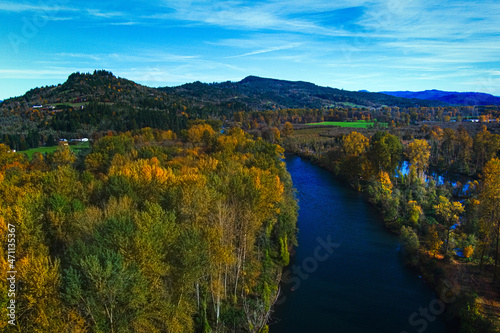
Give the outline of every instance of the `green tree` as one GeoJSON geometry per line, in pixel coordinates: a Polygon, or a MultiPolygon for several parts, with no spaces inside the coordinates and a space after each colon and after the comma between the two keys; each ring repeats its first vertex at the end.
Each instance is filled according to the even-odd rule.
{"type": "Polygon", "coordinates": [[[438,204],[434,206],[437,215],[439,216],[446,231],[446,239],[444,251],[444,255],[448,254],[450,235],[452,230],[452,226],[459,222],[460,214],[464,213],[464,207],[459,201],[451,202],[447,198],[443,196],[439,196],[438,204]]]}
{"type": "Polygon", "coordinates": [[[407,148],[406,154],[409,160],[410,168],[414,168],[420,178],[423,178],[424,174],[427,169],[429,163],[430,151],[430,147],[426,140],[419,140],[417,139],[410,143],[407,148]]]}
{"type": "Polygon", "coordinates": [[[370,151],[369,149],[370,160],[374,162],[375,166],[380,170],[384,171],[392,175],[400,161],[403,149],[400,140],[394,135],[384,132],[378,131],[380,132],[375,133],[370,140],[370,151]]]}
{"type": "Polygon", "coordinates": [[[407,259],[412,265],[416,265],[418,261],[419,248],[420,246],[418,237],[415,231],[411,227],[403,226],[401,230],[400,237],[407,259]]]}

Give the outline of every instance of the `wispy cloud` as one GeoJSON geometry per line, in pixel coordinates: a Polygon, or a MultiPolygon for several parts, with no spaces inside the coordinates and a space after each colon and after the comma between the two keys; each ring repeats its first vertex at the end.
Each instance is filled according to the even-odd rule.
{"type": "Polygon", "coordinates": [[[50,77],[50,78],[57,77],[66,76],[74,69],[66,68],[51,68],[41,69],[32,68],[28,69],[0,69],[0,78],[26,79],[33,78],[39,78],[50,77]]]}
{"type": "Polygon", "coordinates": [[[71,58],[75,58],[100,63],[98,64],[109,65],[119,63],[148,63],[181,62],[187,62],[197,58],[197,55],[180,55],[162,52],[163,51],[150,51],[144,50],[140,51],[136,50],[135,52],[125,53],[90,54],[82,53],[58,53],[54,56],[62,59],[71,58]]]}
{"type": "Polygon", "coordinates": [[[125,14],[121,12],[104,12],[98,9],[87,9],[87,11],[89,15],[101,18],[114,18],[124,16],[125,14]]]}
{"type": "Polygon", "coordinates": [[[45,12],[64,11],[76,11],[79,9],[62,6],[57,5],[51,6],[40,4],[35,5],[35,4],[24,3],[10,2],[0,2],[0,11],[16,12],[37,11],[45,12]]]}
{"type": "Polygon", "coordinates": [[[278,51],[285,50],[286,50],[300,46],[300,44],[298,43],[291,43],[291,44],[276,46],[264,49],[262,49],[246,53],[239,55],[227,57],[228,58],[233,58],[249,56],[278,51]]]}
{"type": "Polygon", "coordinates": [[[131,26],[140,24],[139,22],[129,21],[125,22],[113,22],[109,23],[110,25],[119,26],[131,26]]]}
{"type": "Polygon", "coordinates": [[[164,5],[170,10],[166,12],[144,17],[153,19],[170,20],[178,20],[242,30],[271,30],[318,34],[330,36],[351,36],[351,32],[338,28],[322,26],[311,20],[296,14],[302,12],[304,8],[308,8],[307,13],[314,13],[327,10],[331,10],[353,6],[342,0],[340,4],[332,5],[325,1],[306,1],[305,5],[297,1],[278,1],[262,2],[240,1],[215,2],[193,1],[170,1],[164,5]]]}

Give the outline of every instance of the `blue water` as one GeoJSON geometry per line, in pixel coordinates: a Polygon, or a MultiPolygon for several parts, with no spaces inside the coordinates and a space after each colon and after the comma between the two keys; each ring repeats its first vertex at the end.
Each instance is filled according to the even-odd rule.
{"type": "Polygon", "coordinates": [[[426,309],[438,297],[416,272],[405,267],[400,256],[398,238],[386,230],[376,210],[360,194],[340,183],[328,172],[299,157],[287,156],[286,163],[296,189],[300,207],[298,225],[299,229],[298,244],[289,267],[284,270],[284,281],[281,285],[282,291],[271,320],[270,329],[271,333],[316,332],[362,333],[417,332],[447,332],[443,314],[434,309],[436,314],[424,319],[418,312],[410,325],[410,317],[421,309],[426,309]]]}

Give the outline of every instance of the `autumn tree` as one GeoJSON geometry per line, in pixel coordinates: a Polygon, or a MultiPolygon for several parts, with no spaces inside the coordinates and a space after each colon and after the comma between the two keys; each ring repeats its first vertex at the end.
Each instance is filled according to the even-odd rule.
{"type": "Polygon", "coordinates": [[[47,159],[50,164],[56,167],[70,165],[74,163],[76,159],[75,155],[70,148],[67,142],[60,141],[57,148],[54,153],[48,154],[47,159]]]}
{"type": "Polygon", "coordinates": [[[369,167],[370,165],[365,158],[365,154],[369,146],[369,139],[357,132],[352,132],[348,135],[344,136],[341,147],[345,156],[341,165],[341,172],[347,176],[352,181],[359,185],[359,178],[361,174],[369,175],[374,173],[369,167]]]}
{"type": "Polygon", "coordinates": [[[497,274],[497,268],[499,252],[500,224],[500,159],[495,158],[486,163],[481,176],[481,190],[479,196],[481,216],[482,223],[487,234],[492,234],[491,239],[494,239],[495,259],[494,281],[496,280],[497,274]]]}
{"type": "Polygon", "coordinates": [[[210,137],[214,136],[215,132],[212,127],[208,124],[198,124],[200,125],[195,125],[191,127],[191,128],[187,130],[187,140],[192,143],[200,143],[203,141],[207,141],[210,137]]]}
{"type": "Polygon", "coordinates": [[[430,227],[426,234],[425,241],[430,252],[433,256],[435,258],[437,253],[438,253],[442,246],[443,242],[440,237],[438,231],[435,224],[434,226],[430,227]]]}
{"type": "Polygon", "coordinates": [[[449,199],[443,196],[439,196],[438,204],[434,206],[437,216],[441,218],[442,223],[445,228],[446,232],[446,239],[444,251],[444,255],[448,254],[450,236],[453,226],[459,222],[460,214],[464,212],[463,206],[459,201],[451,202],[450,203],[449,199]]]}
{"type": "Polygon", "coordinates": [[[420,219],[423,213],[423,211],[421,207],[416,201],[412,200],[411,199],[408,203],[408,213],[409,221],[413,227],[417,227],[419,224],[420,219]]]}
{"type": "Polygon", "coordinates": [[[369,139],[364,136],[364,135],[354,131],[347,135],[343,139],[342,147],[345,154],[349,157],[357,157],[366,152],[369,145],[369,139]]]}
{"type": "Polygon", "coordinates": [[[426,140],[419,140],[417,139],[410,143],[407,148],[406,152],[406,156],[409,158],[410,168],[414,168],[420,178],[424,178],[424,174],[427,169],[429,163],[430,151],[430,147],[426,140]]]}
{"type": "Polygon", "coordinates": [[[283,137],[287,137],[293,134],[293,127],[292,123],[288,122],[285,122],[283,129],[281,133],[282,133],[283,137]]]}

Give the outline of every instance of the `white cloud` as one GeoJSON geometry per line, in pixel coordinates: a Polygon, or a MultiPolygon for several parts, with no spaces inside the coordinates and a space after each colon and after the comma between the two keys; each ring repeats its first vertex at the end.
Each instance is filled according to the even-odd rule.
{"type": "Polygon", "coordinates": [[[40,11],[44,12],[65,11],[76,11],[79,9],[66,7],[64,6],[60,6],[56,4],[53,6],[41,5],[37,5],[25,3],[7,2],[0,2],[0,11],[17,12],[35,11],[40,12],[40,11]]]}
{"type": "Polygon", "coordinates": [[[121,26],[131,26],[139,24],[139,22],[129,21],[127,22],[114,22],[110,23],[110,25],[121,26]]]}
{"type": "Polygon", "coordinates": [[[293,1],[249,2],[234,1],[218,2],[190,1],[170,1],[165,4],[169,12],[146,16],[142,18],[166,20],[178,20],[242,30],[271,30],[284,31],[331,36],[351,36],[352,33],[341,29],[325,27],[309,19],[294,17],[294,14],[304,14],[303,11],[307,8],[306,13],[313,13],[348,7],[353,7],[343,0],[342,5],[332,5],[325,1],[309,1],[305,4],[298,1],[293,1]]]}
{"type": "Polygon", "coordinates": [[[282,45],[254,51],[239,55],[228,57],[226,58],[232,58],[250,56],[255,55],[272,52],[294,48],[300,46],[300,43],[292,43],[290,44],[282,45]]]}
{"type": "Polygon", "coordinates": [[[0,69],[0,78],[5,79],[26,79],[49,78],[56,78],[68,76],[72,71],[72,69],[66,68],[56,68],[36,69],[0,69]]]}
{"type": "Polygon", "coordinates": [[[93,16],[101,18],[111,18],[124,16],[125,14],[121,12],[102,12],[101,10],[97,9],[87,9],[88,15],[89,13],[92,17],[93,16]]]}

